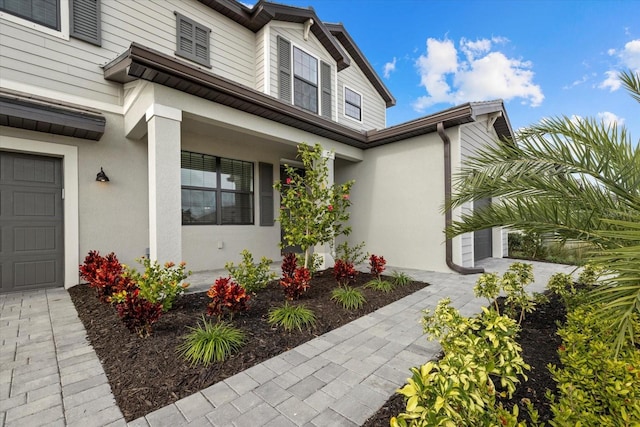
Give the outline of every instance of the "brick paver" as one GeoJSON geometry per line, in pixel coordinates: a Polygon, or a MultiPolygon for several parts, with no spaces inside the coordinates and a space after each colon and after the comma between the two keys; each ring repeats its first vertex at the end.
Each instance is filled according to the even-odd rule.
{"type": "MultiPolygon", "coordinates": [[[[361,425],[410,377],[409,368],[426,362],[437,354],[441,347],[423,337],[420,322],[423,309],[433,309],[441,298],[450,296],[454,305],[465,315],[477,314],[487,302],[473,297],[473,285],[479,275],[462,276],[458,274],[396,269],[431,285],[390,305],[194,394],[127,424],[115,402],[107,379],[96,355],[86,339],[86,334],[68,294],[64,289],[58,289],[0,295],[0,426],[120,426],[145,427],[176,426],[344,426],[349,427],[361,425]]],[[[573,273],[573,267],[533,262],[536,282],[529,291],[542,291],[550,275],[556,272],[573,273]]],[[[192,291],[206,290],[217,276],[208,271],[191,276],[192,291]]],[[[489,259],[482,262],[487,271],[502,273],[509,267],[510,260],[489,259]]]]}

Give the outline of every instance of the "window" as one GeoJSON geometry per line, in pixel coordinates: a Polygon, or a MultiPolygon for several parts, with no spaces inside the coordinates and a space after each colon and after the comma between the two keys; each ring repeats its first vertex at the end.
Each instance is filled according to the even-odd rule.
{"type": "Polygon", "coordinates": [[[294,66],[294,105],[310,111],[314,113],[318,113],[318,64],[316,59],[294,46],[293,52],[294,66]]]}
{"type": "Polygon", "coordinates": [[[201,224],[253,224],[254,220],[253,193],[253,163],[242,161],[222,158],[214,156],[183,151],[181,155],[182,217],[182,225],[201,224]]]}
{"type": "Polygon", "coordinates": [[[60,7],[59,0],[0,0],[0,10],[4,11],[8,13],[28,20],[56,30],[60,30],[60,7]]]}
{"type": "Polygon", "coordinates": [[[319,62],[316,58],[295,46],[291,49],[291,42],[277,35],[278,63],[278,95],[280,99],[316,114],[320,114],[327,119],[332,119],[332,87],[333,83],[331,65],[323,61],[319,62]]]}
{"type": "Polygon", "coordinates": [[[177,32],[177,49],[175,53],[177,55],[193,61],[210,68],[209,47],[210,29],[174,11],[177,18],[176,24],[177,32]]]}
{"type": "Polygon", "coordinates": [[[345,115],[359,121],[362,121],[362,99],[361,95],[350,89],[345,86],[345,95],[344,97],[345,101],[344,112],[345,110],[345,115]]]}

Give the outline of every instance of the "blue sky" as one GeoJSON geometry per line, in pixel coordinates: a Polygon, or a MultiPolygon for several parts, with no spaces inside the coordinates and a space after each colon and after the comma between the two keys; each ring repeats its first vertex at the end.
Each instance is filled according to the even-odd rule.
{"type": "Polygon", "coordinates": [[[636,142],[640,140],[640,106],[618,85],[617,71],[630,68],[640,72],[640,0],[581,0],[500,0],[494,1],[462,0],[280,0],[281,3],[302,7],[312,6],[323,22],[342,22],[346,28],[397,100],[397,104],[387,110],[387,124],[392,125],[420,117],[469,101],[478,101],[503,98],[514,130],[538,122],[541,118],[561,115],[597,118],[624,124],[636,142]]]}

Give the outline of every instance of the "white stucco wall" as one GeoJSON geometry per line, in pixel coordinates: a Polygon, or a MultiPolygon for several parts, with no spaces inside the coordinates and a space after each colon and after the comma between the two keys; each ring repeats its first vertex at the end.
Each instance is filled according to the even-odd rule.
{"type": "MultiPolygon", "coordinates": [[[[445,241],[444,234],[445,218],[441,211],[444,200],[444,176],[443,143],[436,133],[426,135],[366,150],[362,162],[351,164],[339,161],[336,165],[336,180],[340,182],[351,178],[356,180],[351,197],[353,204],[350,224],[353,230],[348,240],[354,245],[364,240],[368,252],[384,256],[390,266],[425,269],[439,271],[449,271],[445,259],[445,241]]],[[[455,134],[451,132],[449,137],[454,138],[455,134]]]]}

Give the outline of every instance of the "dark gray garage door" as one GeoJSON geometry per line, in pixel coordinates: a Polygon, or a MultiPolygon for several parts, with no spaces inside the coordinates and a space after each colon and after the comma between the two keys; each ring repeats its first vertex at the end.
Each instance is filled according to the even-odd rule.
{"type": "MultiPolygon", "coordinates": [[[[492,231],[490,228],[488,229],[481,230],[474,232],[474,260],[479,260],[487,258],[492,256],[492,231]]],[[[474,201],[474,210],[479,209],[490,204],[490,199],[485,199],[474,201]]]]}
{"type": "Polygon", "coordinates": [[[9,292],[63,286],[64,270],[62,185],[61,160],[56,158],[37,156],[0,151],[0,266],[1,292],[9,292]]]}

